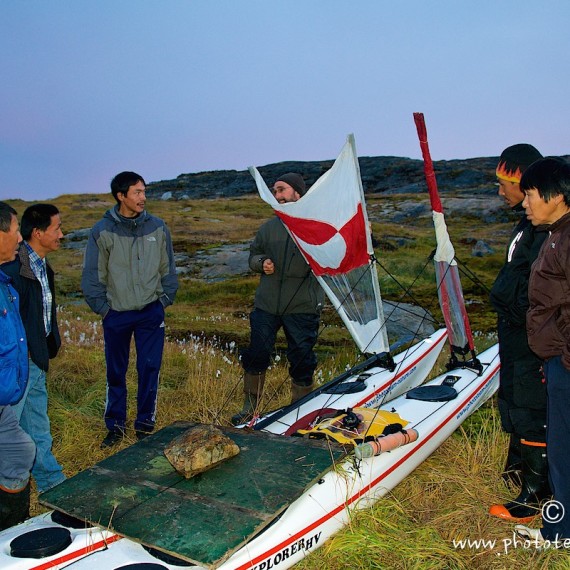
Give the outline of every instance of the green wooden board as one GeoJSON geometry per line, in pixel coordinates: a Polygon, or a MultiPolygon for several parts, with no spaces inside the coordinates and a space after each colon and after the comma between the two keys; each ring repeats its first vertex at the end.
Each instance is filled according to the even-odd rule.
{"type": "Polygon", "coordinates": [[[164,449],[175,437],[198,424],[177,422],[110,457],[41,495],[40,502],[49,507],[107,528],[134,540],[201,565],[218,565],[252,536],[258,532],[299,496],[307,486],[331,467],[332,463],[343,455],[343,450],[326,442],[281,436],[232,428],[219,428],[240,447],[240,454],[189,480],[176,472],[163,454],[164,449]]]}

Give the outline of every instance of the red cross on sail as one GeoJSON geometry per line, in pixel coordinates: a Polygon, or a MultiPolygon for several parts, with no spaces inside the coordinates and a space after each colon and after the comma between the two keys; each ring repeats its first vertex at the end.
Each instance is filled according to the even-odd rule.
{"type": "Polygon", "coordinates": [[[356,212],[339,229],[330,223],[319,220],[309,220],[288,215],[281,211],[275,212],[288,228],[297,245],[304,255],[315,275],[332,275],[344,273],[367,264],[370,258],[367,251],[366,230],[362,205],[358,203],[356,212]]]}

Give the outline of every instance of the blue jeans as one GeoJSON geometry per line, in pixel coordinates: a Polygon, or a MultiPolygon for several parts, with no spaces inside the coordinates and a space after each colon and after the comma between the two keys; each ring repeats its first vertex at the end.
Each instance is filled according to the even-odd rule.
{"type": "Polygon", "coordinates": [[[46,384],[46,373],[35,365],[30,358],[29,363],[29,375],[27,388],[21,400],[12,407],[21,427],[32,439],[36,445],[36,456],[32,471],[39,492],[43,492],[66,480],[61,467],[52,453],[52,439],[47,408],[48,404],[48,398],[46,384]]]}

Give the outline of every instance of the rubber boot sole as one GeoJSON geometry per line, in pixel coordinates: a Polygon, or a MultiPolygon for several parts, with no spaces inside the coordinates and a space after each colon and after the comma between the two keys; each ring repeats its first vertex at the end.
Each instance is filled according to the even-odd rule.
{"type": "Polygon", "coordinates": [[[540,511],[537,506],[536,513],[531,515],[519,517],[513,515],[509,510],[506,505],[500,504],[495,504],[490,507],[489,512],[490,515],[510,522],[523,523],[531,523],[534,519],[540,515],[540,511]]]}

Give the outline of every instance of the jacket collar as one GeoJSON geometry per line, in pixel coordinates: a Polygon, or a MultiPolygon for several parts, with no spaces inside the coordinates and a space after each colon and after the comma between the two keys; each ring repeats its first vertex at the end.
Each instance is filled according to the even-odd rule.
{"type": "Polygon", "coordinates": [[[117,205],[106,212],[116,223],[120,223],[136,227],[142,223],[147,219],[148,215],[147,211],[143,210],[140,215],[134,218],[126,218],[119,214],[119,206],[117,205]]]}
{"type": "MultiPolygon", "coordinates": [[[[35,274],[32,269],[28,250],[23,240],[19,245],[17,255],[19,259],[20,263],[20,275],[23,277],[35,280],[37,279],[35,274]]],[[[51,267],[46,257],[46,268],[48,275],[51,270],[51,267]]]]}
{"type": "Polygon", "coordinates": [[[19,245],[18,251],[18,255],[20,263],[20,275],[27,278],[32,279],[36,279],[35,275],[32,269],[28,251],[23,241],[19,245]]]}
{"type": "Polygon", "coordinates": [[[568,213],[564,215],[555,222],[547,227],[547,229],[551,232],[555,231],[569,224],[570,222],[570,212],[568,212],[568,213]]]}

